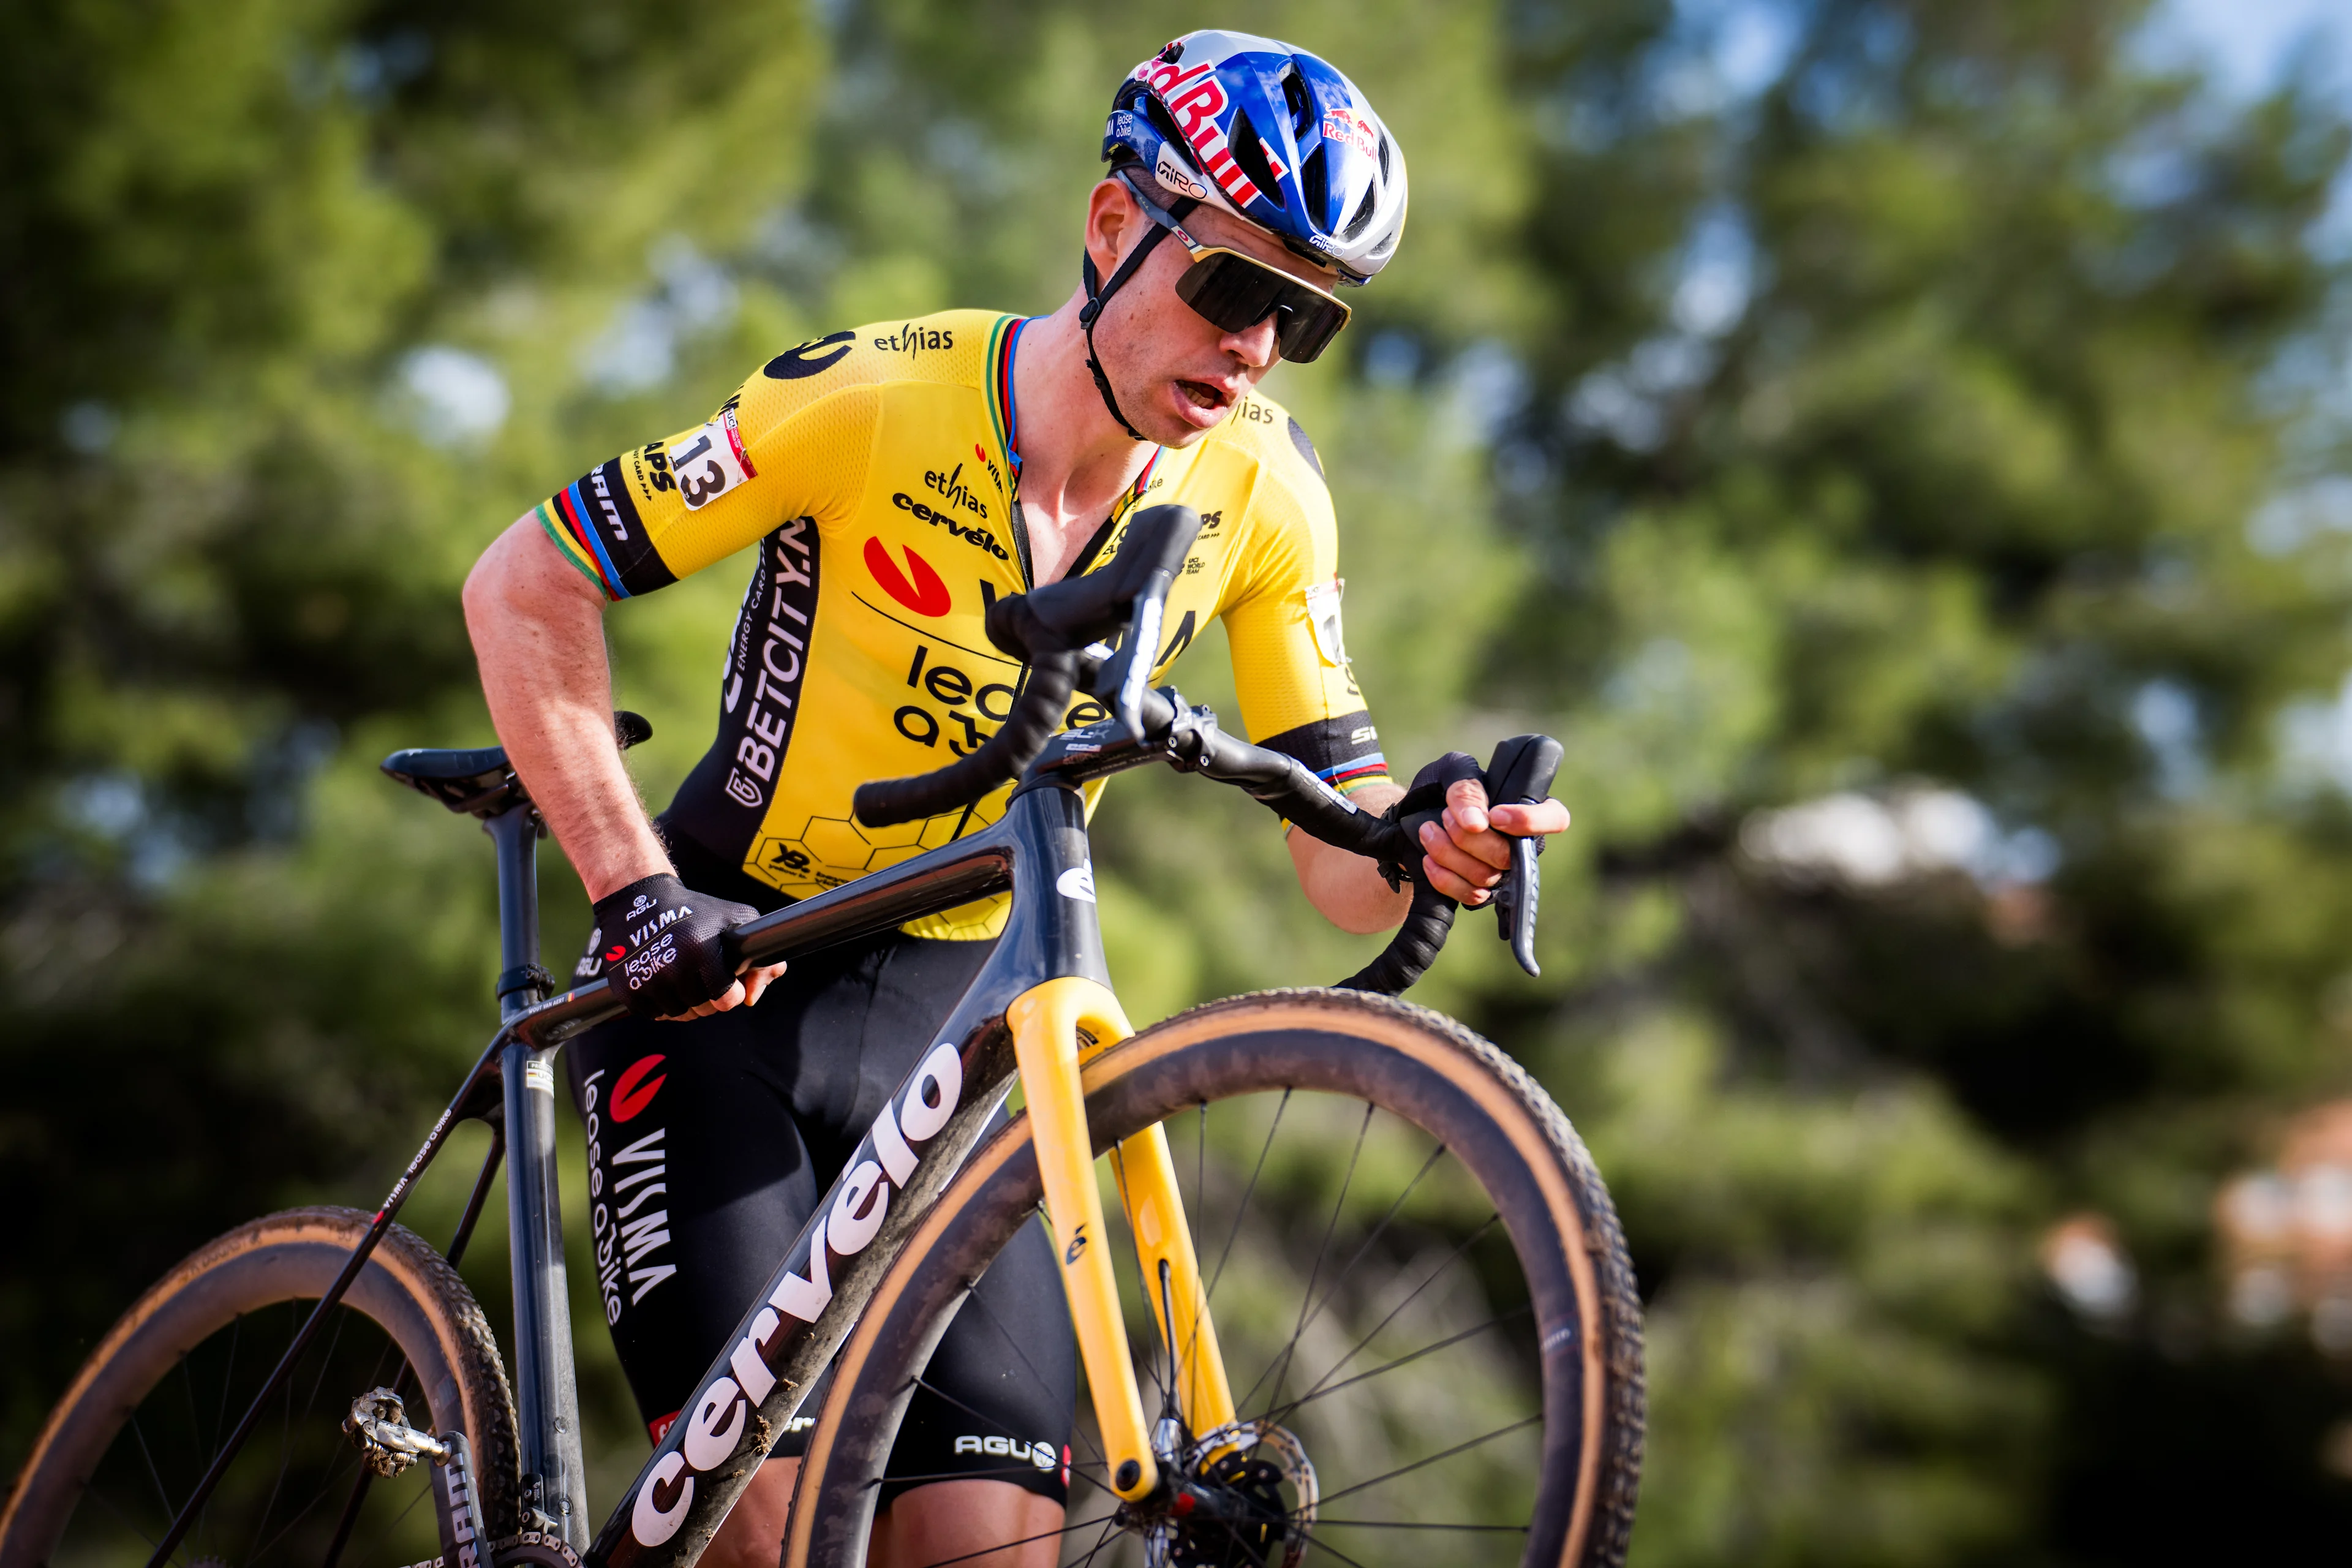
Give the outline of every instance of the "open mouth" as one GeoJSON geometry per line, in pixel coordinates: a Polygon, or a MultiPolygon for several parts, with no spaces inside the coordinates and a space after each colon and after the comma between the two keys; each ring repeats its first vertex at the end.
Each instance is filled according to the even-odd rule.
{"type": "Polygon", "coordinates": [[[1210,384],[1192,380],[1179,380],[1176,384],[1181,396],[1194,407],[1206,411],[1222,411],[1230,404],[1230,398],[1223,389],[1210,384]]]}

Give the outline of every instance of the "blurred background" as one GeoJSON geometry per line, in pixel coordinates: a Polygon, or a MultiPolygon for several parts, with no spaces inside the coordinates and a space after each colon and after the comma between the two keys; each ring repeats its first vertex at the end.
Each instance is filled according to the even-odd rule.
{"type": "MultiPolygon", "coordinates": [[[[696,423],[776,348],[839,326],[959,305],[1045,311],[1067,294],[1108,95],[1132,62],[1192,26],[1245,26],[1326,53],[1370,93],[1412,160],[1412,226],[1337,352],[1272,384],[1318,444],[1341,517],[1351,652],[1399,765],[1537,728],[1564,738],[1575,830],[1548,856],[1542,981],[1521,977],[1478,919],[1416,994],[1491,1035],[1540,1076],[1589,1139],[1626,1219],[1648,1306],[1652,1436],[1634,1559],[1643,1566],[2256,1562],[2352,1543],[2352,31],[2324,0],[1298,0],[1258,6],[748,0],[695,9],[634,0],[13,0],[0,30],[0,1468],[11,1473],[88,1346],[161,1268],[231,1223],[299,1201],[373,1205],[495,1023],[491,861],[479,833],[373,773],[392,748],[488,740],[456,595],[473,556],[514,516],[612,450],[696,423]]],[[[1139,1023],[1237,989],[1329,980],[1370,949],[1317,922],[1261,810],[1174,777],[1130,775],[1099,817],[1102,907],[1120,988],[1139,1023]]],[[[620,698],[656,724],[638,773],[659,802],[707,742],[740,562],[611,616],[620,698]]],[[[602,1503],[646,1451],[590,1301],[581,1340],[602,1503]]],[[[469,1131],[410,1216],[445,1236],[483,1142],[469,1131]]],[[[588,925],[577,883],[548,855],[549,955],[560,966],[588,925]]],[[[1179,670],[1188,697],[1230,701],[1220,637],[1179,670]]],[[[487,1231],[467,1271],[498,1321],[503,1253],[487,1231]]]]}

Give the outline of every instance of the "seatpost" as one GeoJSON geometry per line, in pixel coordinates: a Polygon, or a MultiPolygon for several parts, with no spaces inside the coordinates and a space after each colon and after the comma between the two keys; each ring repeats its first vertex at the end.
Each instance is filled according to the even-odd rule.
{"type": "MultiPolygon", "coordinates": [[[[506,1046],[502,1057],[516,1362],[523,1501],[541,1518],[525,1521],[562,1539],[577,1552],[589,1545],[587,1507],[556,1163],[553,1048],[538,1052],[518,1040],[506,1046]]],[[[502,968],[497,985],[502,1017],[508,1021],[548,994],[551,980],[541,967],[536,858],[542,825],[527,800],[484,821],[497,849],[502,968]]]]}

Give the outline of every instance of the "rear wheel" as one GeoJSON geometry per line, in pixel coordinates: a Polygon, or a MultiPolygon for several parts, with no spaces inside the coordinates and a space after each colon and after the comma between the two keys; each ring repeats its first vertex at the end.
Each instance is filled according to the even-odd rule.
{"type": "MultiPolygon", "coordinates": [[[[1631,1523],[1643,1434],[1642,1359],[1633,1273],[1609,1199],[1577,1135],[1540,1087],[1498,1049],[1437,1014],[1359,992],[1302,991],[1241,997],[1179,1016],[1103,1054],[1087,1068],[1087,1114],[1096,1148],[1164,1122],[1248,1446],[1192,1441],[1193,1477],[1225,1501],[1214,1525],[1123,1508],[1108,1489],[1087,1415],[1069,1457],[1072,1493],[1057,1551],[1063,1563],[1273,1563],[1598,1565],[1622,1563],[1631,1523]]],[[[783,1556],[785,1566],[861,1562],[898,1423],[944,1327],[958,1310],[987,1310],[971,1285],[1041,1202],[1041,1185],[1025,1119],[1017,1119],[973,1156],[909,1239],[840,1353],[811,1434],[783,1556]]],[[[1171,1413],[1164,1350],[1134,1278],[1122,1280],[1148,1415],[1171,1413]]],[[[1031,1434],[974,1434],[1025,1463],[1031,1434]]]]}
{"type": "MultiPolygon", "coordinates": [[[[0,1517],[0,1568],[140,1568],[372,1223],[363,1212],[320,1206],[268,1215],[226,1234],[180,1263],[123,1316],[92,1353],[47,1425],[0,1517]]],[[[426,1561],[440,1552],[429,1462],[392,1479],[362,1479],[362,1456],[340,1427],[356,1397],[377,1386],[394,1387],[404,1402],[406,1425],[438,1434],[461,1428],[470,1442],[483,1520],[495,1541],[518,1531],[517,1427],[510,1393],[488,1323],[454,1268],[421,1237],[394,1225],[284,1384],[173,1559],[176,1563],[368,1568],[426,1561]]]]}

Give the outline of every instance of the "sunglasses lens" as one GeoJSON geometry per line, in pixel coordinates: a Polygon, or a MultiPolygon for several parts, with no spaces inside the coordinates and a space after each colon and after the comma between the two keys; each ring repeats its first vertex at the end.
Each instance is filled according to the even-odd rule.
{"type": "Polygon", "coordinates": [[[1295,363],[1307,363],[1318,358],[1348,321],[1348,310],[1331,301],[1317,300],[1313,310],[1287,312],[1282,321],[1279,342],[1282,357],[1295,363]]]}
{"type": "Polygon", "coordinates": [[[1318,356],[1349,318],[1347,307],[1276,270],[1235,253],[1220,251],[1198,260],[1178,279],[1177,293],[1199,314],[1223,331],[1243,331],[1277,312],[1277,337],[1283,358],[1303,363],[1318,356]]]}

